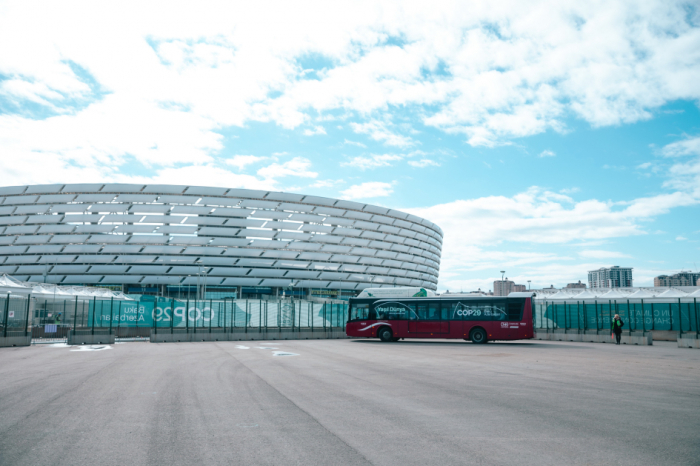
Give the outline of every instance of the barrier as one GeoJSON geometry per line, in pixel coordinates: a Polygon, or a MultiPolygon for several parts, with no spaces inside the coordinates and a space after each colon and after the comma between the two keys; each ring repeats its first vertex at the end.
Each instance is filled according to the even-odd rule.
{"type": "Polygon", "coordinates": [[[69,332],[67,339],[67,345],[102,344],[115,344],[115,334],[111,332],[100,331],[92,332],[89,330],[74,330],[69,332]]]}
{"type": "Polygon", "coordinates": [[[696,334],[679,334],[677,340],[679,348],[689,348],[700,349],[700,337],[696,334]]]}
{"type": "Polygon", "coordinates": [[[0,347],[31,346],[31,340],[32,338],[30,333],[25,335],[9,336],[2,337],[4,336],[0,335],[0,347]]]}
{"type": "MultiPolygon", "coordinates": [[[[535,333],[535,339],[539,340],[556,341],[584,342],[599,343],[610,343],[614,344],[616,342],[609,331],[601,333],[594,331],[578,331],[552,330],[538,329],[535,333]]],[[[632,345],[640,345],[649,346],[653,345],[653,339],[652,332],[634,332],[625,331],[621,337],[621,344],[632,345]]]]}

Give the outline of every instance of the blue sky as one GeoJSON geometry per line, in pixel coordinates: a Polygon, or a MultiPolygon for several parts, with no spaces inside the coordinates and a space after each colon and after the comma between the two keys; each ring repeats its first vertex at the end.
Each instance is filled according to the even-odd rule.
{"type": "Polygon", "coordinates": [[[34,8],[21,1],[0,4],[0,172],[5,184],[93,181],[156,182],[270,189],[351,199],[410,211],[436,222],[446,231],[439,289],[489,289],[502,270],[515,281],[540,287],[587,279],[587,270],[609,265],[634,266],[636,285],[651,285],[655,275],[698,268],[700,255],[700,12],[693,2],[527,2],[438,2],[427,7],[401,2],[271,4],[262,9],[207,1],[196,11],[159,3],[122,3],[117,7],[78,2],[34,8]]]}

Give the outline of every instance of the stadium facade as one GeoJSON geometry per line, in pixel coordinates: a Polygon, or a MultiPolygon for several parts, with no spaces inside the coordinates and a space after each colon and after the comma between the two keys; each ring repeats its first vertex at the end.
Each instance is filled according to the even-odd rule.
{"type": "Polygon", "coordinates": [[[109,287],[126,293],[183,297],[206,288],[206,299],[277,296],[283,293],[299,296],[337,297],[350,296],[367,287],[410,286],[436,290],[441,253],[443,231],[432,222],[401,211],[351,201],[288,193],[212,187],[148,184],[55,184],[6,187],[0,188],[0,272],[22,281],[109,287]]]}

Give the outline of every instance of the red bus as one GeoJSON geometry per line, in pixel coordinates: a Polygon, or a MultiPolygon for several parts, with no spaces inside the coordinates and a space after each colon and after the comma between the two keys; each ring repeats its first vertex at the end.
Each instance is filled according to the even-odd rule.
{"type": "Polygon", "coordinates": [[[431,338],[462,339],[481,344],[496,340],[516,340],[533,338],[533,304],[532,293],[511,293],[508,297],[456,296],[447,295],[430,297],[392,298],[351,298],[349,302],[349,317],[345,333],[351,337],[378,338],[382,341],[387,342],[408,338],[431,338]]]}

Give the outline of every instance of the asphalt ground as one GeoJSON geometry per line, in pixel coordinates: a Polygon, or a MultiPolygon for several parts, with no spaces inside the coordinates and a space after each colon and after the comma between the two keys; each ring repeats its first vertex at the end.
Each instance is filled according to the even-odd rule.
{"type": "Polygon", "coordinates": [[[318,340],[314,341],[181,343],[175,344],[123,343],[104,349],[47,346],[0,349],[0,465],[367,465],[477,464],[482,465],[700,465],[700,351],[676,348],[674,342],[649,347],[531,341],[477,345],[459,341],[405,341],[391,344],[368,340],[318,340]],[[277,350],[297,355],[275,356],[277,350]]]}

